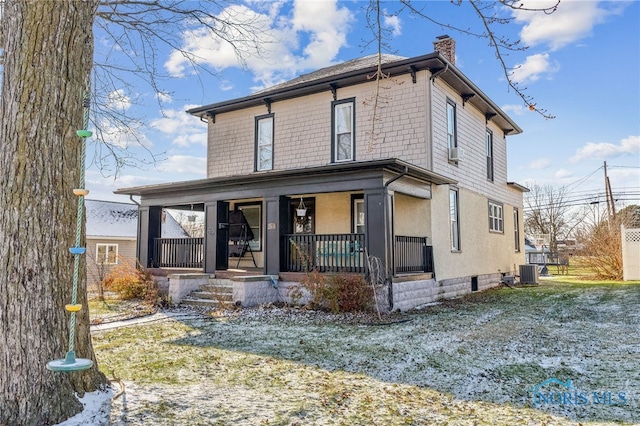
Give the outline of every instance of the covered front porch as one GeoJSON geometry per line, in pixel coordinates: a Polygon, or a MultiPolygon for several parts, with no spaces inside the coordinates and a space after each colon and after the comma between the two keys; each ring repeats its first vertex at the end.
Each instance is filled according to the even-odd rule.
{"type": "Polygon", "coordinates": [[[448,179],[395,159],[390,159],[284,171],[259,172],[249,175],[122,189],[118,193],[140,196],[139,219],[138,258],[144,267],[187,269],[213,274],[236,270],[250,274],[278,276],[282,273],[298,273],[314,270],[321,272],[366,273],[368,256],[379,257],[387,279],[397,275],[435,273],[433,242],[429,239],[431,186],[453,182],[448,179]],[[160,238],[163,210],[168,208],[199,211],[203,215],[204,233],[203,237],[172,239],[160,238]]]}
{"type": "MultiPolygon", "coordinates": [[[[304,272],[315,270],[322,272],[335,272],[366,273],[365,234],[287,234],[282,236],[283,251],[280,272],[304,272]]],[[[204,238],[155,238],[150,267],[185,270],[192,269],[204,272],[204,238]]],[[[395,240],[394,270],[396,274],[417,273],[434,273],[433,248],[429,243],[427,237],[413,237],[396,235],[395,240]]],[[[264,274],[263,266],[256,264],[247,266],[246,252],[244,258],[238,258],[235,267],[236,257],[230,257],[227,268],[215,272],[230,270],[248,274],[264,274]]]]}

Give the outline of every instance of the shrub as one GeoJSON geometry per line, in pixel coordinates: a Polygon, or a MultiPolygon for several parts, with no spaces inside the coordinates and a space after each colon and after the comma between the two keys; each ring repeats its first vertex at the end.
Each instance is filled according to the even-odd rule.
{"type": "Polygon", "coordinates": [[[102,283],[107,290],[117,293],[122,300],[141,299],[151,302],[155,304],[158,296],[158,287],[150,272],[141,268],[137,268],[132,262],[122,261],[117,265],[113,266],[106,275],[102,283]]]}
{"type": "Polygon", "coordinates": [[[310,292],[313,303],[334,313],[343,312],[353,312],[369,310],[372,306],[373,298],[373,293],[371,288],[365,280],[360,275],[336,274],[329,274],[325,275],[313,270],[307,274],[301,284],[310,292]]]}

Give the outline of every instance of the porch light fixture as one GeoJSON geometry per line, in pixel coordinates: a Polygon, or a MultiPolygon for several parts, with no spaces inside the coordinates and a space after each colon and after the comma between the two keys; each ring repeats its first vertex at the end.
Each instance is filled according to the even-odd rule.
{"type": "Polygon", "coordinates": [[[303,199],[304,198],[300,197],[300,202],[296,210],[296,213],[298,217],[302,217],[306,216],[307,210],[306,206],[304,204],[303,199]]]}
{"type": "Polygon", "coordinates": [[[193,204],[191,204],[191,214],[187,216],[189,222],[195,222],[197,217],[193,212],[193,204]]]}

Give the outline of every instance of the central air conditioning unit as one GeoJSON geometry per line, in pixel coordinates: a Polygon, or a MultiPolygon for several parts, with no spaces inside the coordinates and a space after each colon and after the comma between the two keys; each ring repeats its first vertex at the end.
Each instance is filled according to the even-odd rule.
{"type": "Polygon", "coordinates": [[[525,265],[519,265],[520,279],[520,284],[537,284],[539,280],[539,275],[538,266],[534,264],[527,264],[525,265]]]}
{"type": "Polygon", "coordinates": [[[448,155],[449,161],[459,161],[463,160],[464,156],[464,152],[463,152],[462,148],[458,147],[451,147],[453,148],[449,148],[448,155]]]}

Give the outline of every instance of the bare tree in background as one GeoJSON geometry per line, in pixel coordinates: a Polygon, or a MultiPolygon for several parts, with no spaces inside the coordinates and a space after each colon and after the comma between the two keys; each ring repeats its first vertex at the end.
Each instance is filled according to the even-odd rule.
{"type": "Polygon", "coordinates": [[[566,239],[585,216],[584,209],[574,209],[567,200],[568,191],[565,187],[557,188],[550,185],[542,185],[534,184],[530,186],[530,192],[524,194],[524,227],[526,235],[543,234],[548,234],[550,237],[550,249],[553,253],[557,252],[557,241],[566,239]]]}
{"type": "Polygon", "coordinates": [[[622,247],[622,236],[621,227],[632,228],[636,228],[640,227],[640,206],[633,205],[620,210],[615,216],[611,216],[589,227],[584,242],[584,247],[580,253],[579,264],[584,267],[591,269],[594,273],[596,279],[619,280],[623,280],[622,247]]]}

